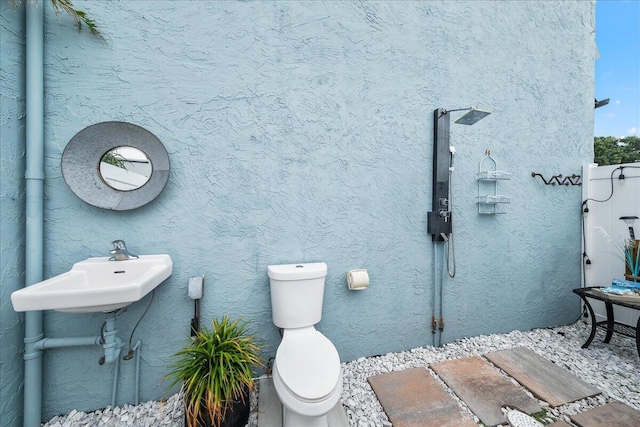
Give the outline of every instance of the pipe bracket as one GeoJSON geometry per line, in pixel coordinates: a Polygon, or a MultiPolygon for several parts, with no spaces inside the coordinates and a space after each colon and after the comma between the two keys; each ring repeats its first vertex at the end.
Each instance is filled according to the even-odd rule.
{"type": "Polygon", "coordinates": [[[25,337],[23,342],[24,342],[25,345],[32,344],[36,343],[44,338],[44,333],[41,333],[41,334],[31,337],[25,337]]]}
{"type": "Polygon", "coordinates": [[[31,352],[27,352],[25,351],[23,355],[23,359],[24,361],[38,359],[38,358],[42,358],[42,354],[43,354],[42,350],[37,350],[39,351],[31,352]]]}
{"type": "Polygon", "coordinates": [[[44,171],[36,171],[26,170],[25,173],[25,179],[30,180],[39,180],[43,181],[45,180],[45,176],[44,171]]]}

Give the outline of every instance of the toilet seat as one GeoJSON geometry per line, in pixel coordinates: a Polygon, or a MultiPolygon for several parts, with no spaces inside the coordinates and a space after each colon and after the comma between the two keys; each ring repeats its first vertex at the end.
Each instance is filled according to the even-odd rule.
{"type": "Polygon", "coordinates": [[[319,402],[325,399],[334,392],[339,382],[341,370],[339,355],[333,343],[313,327],[286,330],[277,351],[275,360],[279,376],[286,389],[300,400],[310,403],[319,402]]]}

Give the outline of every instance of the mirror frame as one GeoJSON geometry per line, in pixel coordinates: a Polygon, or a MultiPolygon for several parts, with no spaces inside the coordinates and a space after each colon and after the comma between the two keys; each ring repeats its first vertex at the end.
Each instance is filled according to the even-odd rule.
{"type": "Polygon", "coordinates": [[[169,178],[170,166],[169,156],[164,146],[158,138],[150,132],[139,126],[126,122],[111,121],[99,123],[86,127],[75,135],[69,142],[65,148],[62,156],[61,165],[63,177],[70,189],[82,200],[87,203],[100,208],[119,211],[135,209],[152,201],[162,192],[169,178]],[[122,191],[112,188],[104,181],[99,172],[100,162],[104,154],[116,147],[129,146],[143,151],[151,161],[152,173],[148,181],[140,188],[128,191],[122,191]]]}

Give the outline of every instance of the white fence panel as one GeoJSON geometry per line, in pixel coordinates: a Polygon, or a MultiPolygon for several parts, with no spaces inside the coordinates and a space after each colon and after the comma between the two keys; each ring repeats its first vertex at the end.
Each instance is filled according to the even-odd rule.
{"type": "MultiPolygon", "coordinates": [[[[624,260],[619,256],[624,240],[629,238],[629,232],[625,223],[618,218],[625,216],[640,216],[640,163],[618,165],[600,166],[593,164],[583,166],[583,200],[589,199],[586,205],[589,211],[584,215],[585,251],[592,264],[585,266],[584,286],[608,286],[614,278],[624,278],[624,260]]],[[[619,322],[635,327],[639,315],[638,311],[622,307],[614,306],[615,319],[619,322]]],[[[593,301],[592,306],[598,321],[606,320],[606,313],[603,302],[593,301]]],[[[640,238],[640,220],[635,221],[636,238],[640,238]]]]}

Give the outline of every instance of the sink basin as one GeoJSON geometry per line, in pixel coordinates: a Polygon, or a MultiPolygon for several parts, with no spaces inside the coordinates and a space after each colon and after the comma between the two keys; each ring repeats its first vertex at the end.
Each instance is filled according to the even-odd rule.
{"type": "Polygon", "coordinates": [[[11,299],[15,311],[52,310],[74,313],[109,312],[126,306],[141,299],[172,274],[172,261],[169,255],[161,254],[159,255],[142,255],[137,259],[121,261],[109,261],[108,257],[89,258],[73,265],[70,271],[11,293],[11,299]]]}

